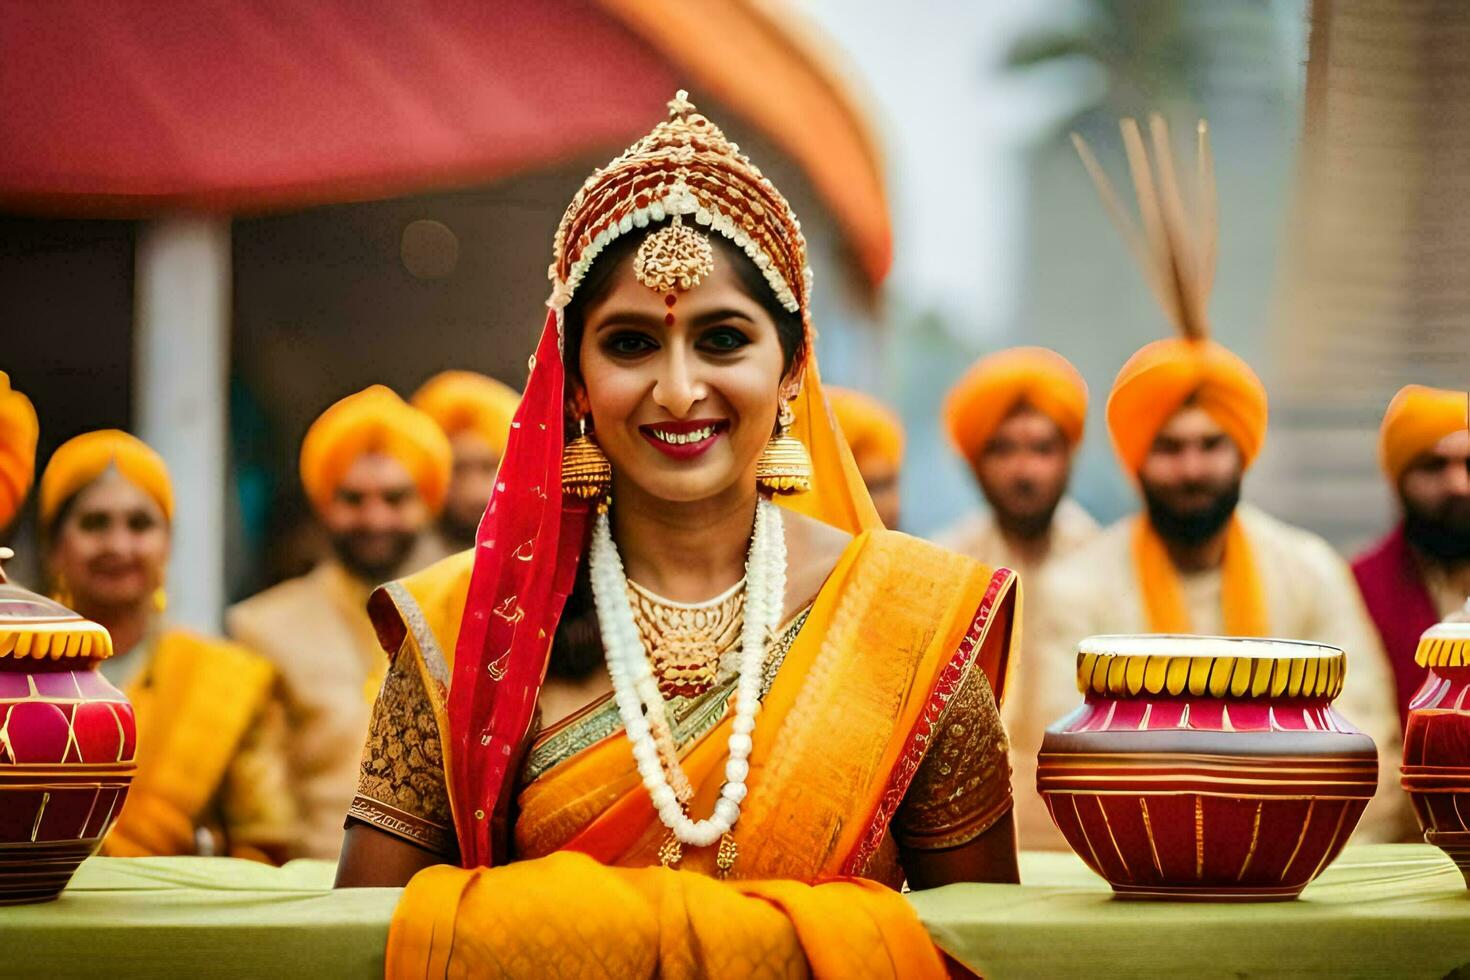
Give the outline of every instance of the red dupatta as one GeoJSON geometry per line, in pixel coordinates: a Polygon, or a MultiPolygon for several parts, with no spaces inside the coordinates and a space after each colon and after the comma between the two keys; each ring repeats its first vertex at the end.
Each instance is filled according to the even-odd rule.
{"type": "Polygon", "coordinates": [[[499,828],[507,819],[507,784],[519,749],[531,725],[556,626],[573,583],[587,531],[591,506],[561,492],[564,386],[558,311],[549,311],[523,398],[513,421],[499,478],[477,532],[475,561],[456,649],[448,708],[450,772],[457,809],[456,824],[463,866],[492,866],[505,856],[494,853],[494,841],[506,839],[499,828]]]}

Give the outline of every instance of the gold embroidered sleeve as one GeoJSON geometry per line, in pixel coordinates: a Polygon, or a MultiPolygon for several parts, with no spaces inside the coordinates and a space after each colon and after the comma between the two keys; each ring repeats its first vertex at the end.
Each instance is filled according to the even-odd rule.
{"type": "Polygon", "coordinates": [[[438,726],[412,652],[404,649],[394,658],[375,703],[361,765],[358,789],[349,812],[349,819],[357,819],[438,854],[449,856],[455,849],[452,813],[448,798],[438,726]]]}
{"type": "Polygon", "coordinates": [[[972,663],[936,727],[934,738],[892,823],[893,834],[902,847],[917,850],[948,849],[968,843],[989,829],[1012,808],[1008,743],[991,689],[984,672],[972,663]]]}

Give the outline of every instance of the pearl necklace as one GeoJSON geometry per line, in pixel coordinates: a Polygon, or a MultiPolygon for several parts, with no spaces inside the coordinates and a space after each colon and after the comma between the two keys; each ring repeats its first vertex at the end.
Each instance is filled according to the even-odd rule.
{"type": "MultiPolygon", "coordinates": [[[[720,867],[726,871],[734,859],[733,841],[726,837],[739,818],[746,788],[767,643],[779,624],[786,584],[787,558],[781,509],[763,498],[758,503],[747,562],[746,604],[733,717],[722,793],[709,817],[695,822],[686,812],[681,796],[687,797],[689,783],[677,758],[667,748],[661,754],[658,737],[669,732],[666,705],[639,634],[627,593],[627,579],[606,512],[598,515],[589,551],[591,585],[614,695],[642,781],[661,820],[677,843],[705,848],[722,839],[720,867]]],[[[681,847],[667,847],[660,854],[666,864],[677,862],[681,847]]]]}

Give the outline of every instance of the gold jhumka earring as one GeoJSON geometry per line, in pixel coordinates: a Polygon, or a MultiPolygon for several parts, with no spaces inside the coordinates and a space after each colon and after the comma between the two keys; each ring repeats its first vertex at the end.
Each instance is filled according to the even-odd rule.
{"type": "Polygon", "coordinates": [[[779,411],[777,432],[765,447],[757,461],[756,476],[758,488],[770,494],[796,494],[810,491],[812,480],[812,462],[804,444],[790,434],[790,430],[796,419],[789,401],[783,400],[779,411]]]}
{"type": "Polygon", "coordinates": [[[599,500],[607,496],[611,488],[612,470],[610,461],[587,431],[586,417],[579,419],[579,435],[564,447],[562,463],[562,488],[564,493],[582,500],[599,500]]]}
{"type": "Polygon", "coordinates": [[[74,596],[63,574],[58,572],[55,577],[54,586],[51,592],[51,598],[57,603],[70,609],[74,609],[74,596]]]}

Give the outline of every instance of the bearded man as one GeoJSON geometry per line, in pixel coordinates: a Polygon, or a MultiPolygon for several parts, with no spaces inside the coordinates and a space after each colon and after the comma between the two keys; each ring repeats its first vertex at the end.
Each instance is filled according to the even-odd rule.
{"type": "Polygon", "coordinates": [[[387,666],[365,608],[373,588],[401,574],[409,557],[445,503],[451,468],[451,447],[437,423],[383,386],[373,386],[335,403],[314,422],[303,441],[300,466],[304,490],[332,543],[333,555],[304,576],[279,584],[229,609],[226,619],[231,638],[270,658],[279,673],[291,747],[291,787],[304,823],[295,856],[335,860],[341,845],[344,818],[356,789],[360,757],[372,706],[387,666]]]}
{"type": "Polygon", "coordinates": [[[1392,666],[1401,723],[1407,718],[1408,704],[1424,678],[1424,671],[1414,661],[1420,635],[1447,615],[1463,607],[1470,596],[1470,417],[1466,417],[1470,394],[1409,384],[1391,401],[1380,429],[1380,462],[1399,502],[1400,521],[1390,532],[1353,561],[1352,570],[1392,666]]]}
{"type": "Polygon", "coordinates": [[[1214,341],[1179,339],[1150,344],[1132,358],[1119,375],[1108,404],[1108,424],[1119,459],[1139,489],[1145,508],[1102,532],[1097,539],[1051,569],[1043,584],[1049,605],[1038,627],[1039,647],[1024,663],[1045,673],[1053,722],[1076,705],[1075,671],[1077,642],[1090,634],[1157,633],[1277,637],[1329,644],[1346,650],[1349,670],[1338,707],[1350,721],[1375,739],[1380,753],[1380,790],[1359,828],[1364,839],[1395,840],[1406,830],[1407,808],[1397,782],[1400,742],[1390,669],[1346,564],[1324,539],[1240,502],[1244,476],[1265,439],[1267,414],[1266,390],[1246,363],[1214,341]]]}
{"type": "Polygon", "coordinates": [[[943,415],[952,446],[965,459],[988,506],[988,512],[973,514],[935,538],[941,545],[991,565],[1017,570],[1023,584],[1025,604],[1019,651],[1014,652],[1001,717],[1011,737],[1015,818],[1021,848],[1065,847],[1035,786],[1036,757],[1056,700],[1045,672],[1031,669],[1030,660],[1037,643],[1034,624],[1045,618],[1049,602],[1043,587],[1045,569],[1089,542],[1099,531],[1094,519],[1067,494],[1073,457],[1084,431],[1089,394],[1080,373],[1059,353],[1040,347],[1018,347],[990,354],[975,363],[948,394],[943,415]]]}

